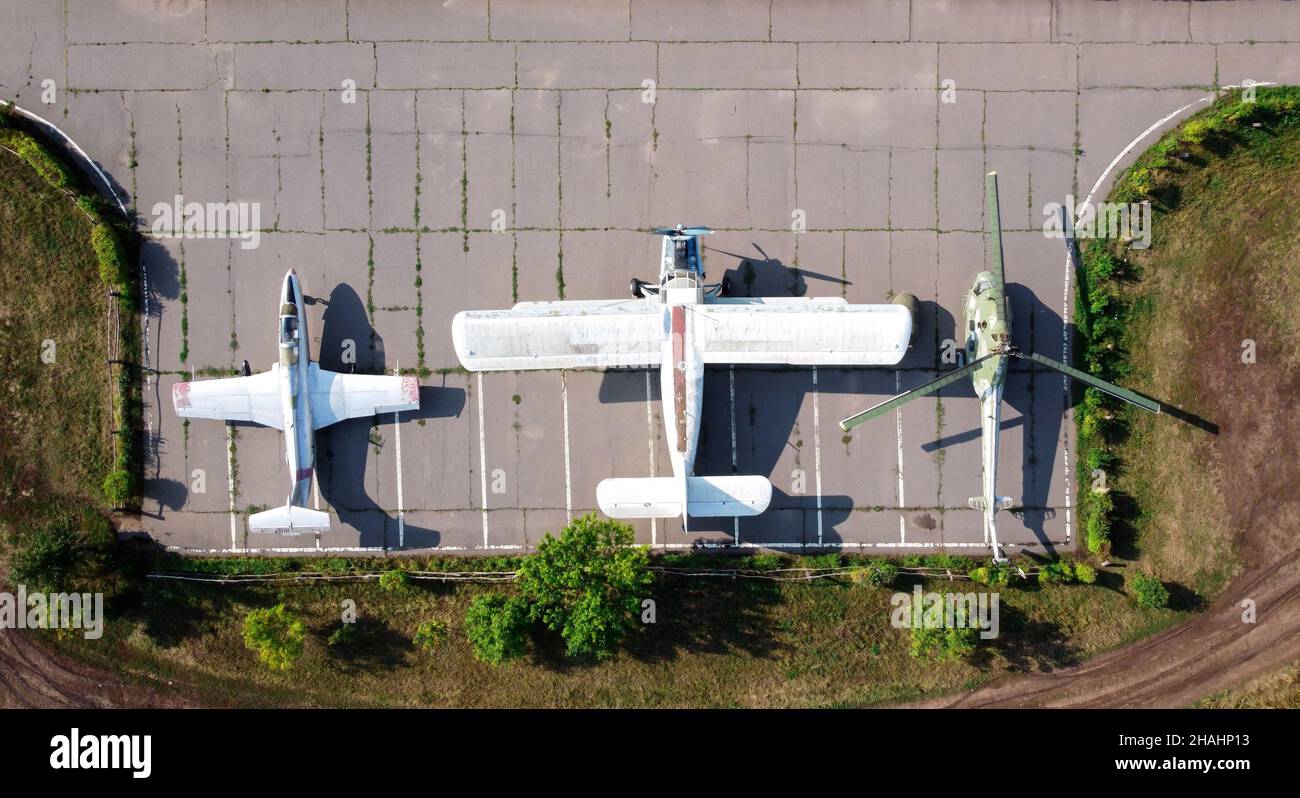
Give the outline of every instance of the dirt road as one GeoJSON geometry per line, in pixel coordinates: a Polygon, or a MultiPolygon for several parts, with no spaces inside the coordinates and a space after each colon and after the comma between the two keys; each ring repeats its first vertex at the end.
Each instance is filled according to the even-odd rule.
{"type": "Polygon", "coordinates": [[[1081,665],[1051,673],[1002,678],[978,690],[915,704],[924,707],[1186,707],[1199,699],[1252,678],[1272,672],[1300,658],[1300,547],[1274,565],[1239,576],[1205,615],[1140,642],[1093,659],[1081,665]],[[1258,609],[1258,623],[1243,623],[1241,600],[1252,597],[1258,609]]]}
{"type": "Polygon", "coordinates": [[[191,706],[190,702],[163,684],[159,687],[129,683],[118,677],[78,663],[41,645],[26,631],[2,630],[0,634],[0,708],[69,708],[78,707],[101,708],[129,707],[168,708],[191,706]]]}

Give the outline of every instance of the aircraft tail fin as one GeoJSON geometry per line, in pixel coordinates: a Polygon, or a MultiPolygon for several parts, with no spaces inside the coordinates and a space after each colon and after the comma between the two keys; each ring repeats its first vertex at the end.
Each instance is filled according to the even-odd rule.
{"type": "Polygon", "coordinates": [[[251,530],[259,532],[276,532],[288,534],[303,534],[327,531],[330,527],[330,519],[328,513],[313,510],[299,506],[290,504],[284,506],[257,513],[249,517],[249,526],[251,530]]]}
{"type": "Polygon", "coordinates": [[[685,482],[686,496],[682,496],[682,481],[675,477],[605,479],[597,486],[597,500],[603,513],[613,518],[668,518],[686,514],[700,517],[757,515],[767,508],[771,495],[771,482],[760,476],[688,477],[685,482]]]}
{"type": "MultiPolygon", "coordinates": [[[[1001,496],[995,498],[995,510],[1004,510],[1013,506],[1013,500],[1011,497],[1001,496]]],[[[986,507],[985,497],[981,496],[968,498],[968,504],[971,509],[984,510],[986,507]]]]}

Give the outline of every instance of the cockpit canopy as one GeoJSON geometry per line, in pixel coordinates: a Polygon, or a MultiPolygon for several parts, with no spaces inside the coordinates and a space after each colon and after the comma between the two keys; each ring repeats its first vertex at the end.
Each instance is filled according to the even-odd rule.
{"type": "Polygon", "coordinates": [[[299,340],[299,325],[297,316],[283,316],[280,321],[280,345],[296,347],[299,340]]]}

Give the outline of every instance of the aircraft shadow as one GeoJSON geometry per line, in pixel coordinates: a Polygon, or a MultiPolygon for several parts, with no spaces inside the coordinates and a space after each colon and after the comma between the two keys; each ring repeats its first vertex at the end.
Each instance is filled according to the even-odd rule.
{"type": "MultiPolygon", "coordinates": [[[[350,419],[317,431],[317,476],[321,494],[337,512],[340,521],[356,529],[360,537],[357,546],[376,547],[395,544],[396,517],[388,514],[369,494],[366,487],[368,458],[373,452],[391,444],[393,417],[389,414],[381,417],[350,419]]],[[[317,355],[320,367],[331,371],[382,374],[385,368],[384,341],[370,324],[364,304],[350,284],[342,283],[333,288],[328,300],[307,297],[308,304],[321,303],[326,305],[317,355]],[[343,363],[344,342],[349,339],[355,343],[356,364],[343,363]]],[[[421,386],[419,410],[402,413],[401,421],[459,415],[465,404],[464,390],[421,386]]],[[[420,547],[435,547],[442,538],[437,530],[417,527],[407,523],[404,528],[407,540],[420,540],[420,547]]]]}
{"type": "MultiPolygon", "coordinates": [[[[776,366],[711,366],[705,370],[701,431],[695,470],[696,475],[762,475],[774,480],[771,504],[765,514],[741,519],[744,540],[788,543],[804,539],[814,549],[818,539],[818,502],[813,484],[812,429],[798,429],[799,416],[812,389],[812,368],[776,366]],[[779,486],[792,483],[791,474],[775,473],[787,453],[807,474],[804,493],[788,493],[779,486]],[[735,462],[732,458],[731,394],[733,373],[735,392],[735,462]]],[[[741,262],[725,271],[733,296],[799,297],[809,294],[809,278],[843,285],[840,277],[829,277],[822,271],[790,268],[777,259],[769,258],[755,245],[761,257],[751,258],[717,250],[710,251],[739,258],[741,262]]],[[[894,369],[840,367],[819,371],[819,392],[850,392],[883,398],[894,393],[894,369]]],[[[820,502],[820,541],[831,546],[843,541],[834,529],[852,514],[855,498],[845,495],[822,495],[820,502]]],[[[733,543],[735,525],[731,517],[689,518],[689,528],[696,543],[733,543]],[[717,533],[716,537],[694,537],[698,533],[717,533]]],[[[600,403],[646,401],[644,382],[607,375],[600,384],[600,403]]],[[[917,347],[928,351],[926,341],[933,337],[940,311],[931,301],[921,303],[921,333],[917,347]]],[[[651,380],[651,400],[660,401],[659,379],[651,380]]],[[[930,362],[933,358],[914,349],[908,356],[930,362]]],[[[823,293],[838,297],[838,287],[823,293]]]]}

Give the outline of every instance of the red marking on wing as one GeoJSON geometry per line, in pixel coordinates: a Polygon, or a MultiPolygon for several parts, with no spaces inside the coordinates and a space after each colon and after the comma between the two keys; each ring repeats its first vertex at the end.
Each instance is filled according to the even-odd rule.
{"type": "Polygon", "coordinates": [[[418,378],[411,376],[402,377],[402,393],[404,401],[408,403],[419,403],[419,389],[418,378]]]}
{"type": "Polygon", "coordinates": [[[186,382],[178,382],[173,387],[173,398],[174,408],[179,410],[191,407],[190,392],[190,383],[186,382]]]}
{"type": "Polygon", "coordinates": [[[301,468],[296,471],[296,475],[295,479],[298,481],[310,480],[312,478],[313,470],[312,468],[301,468]]]}
{"type": "Polygon", "coordinates": [[[674,377],[674,410],[677,434],[677,448],[679,452],[685,452],[687,448],[685,350],[686,317],[684,308],[676,305],[672,310],[671,325],[674,377]]]}

